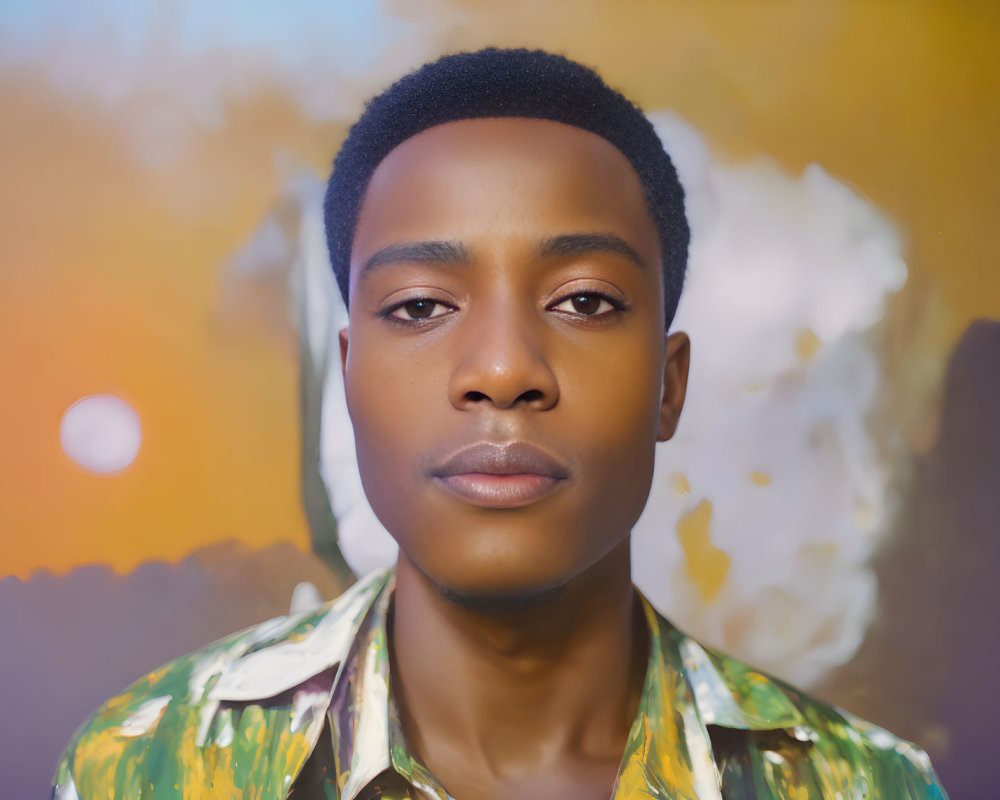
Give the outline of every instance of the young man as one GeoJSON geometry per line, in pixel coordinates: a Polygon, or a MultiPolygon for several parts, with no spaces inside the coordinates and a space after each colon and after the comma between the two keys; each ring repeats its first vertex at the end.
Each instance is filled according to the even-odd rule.
{"type": "Polygon", "coordinates": [[[669,159],[642,113],[586,68],[544,52],[489,50],[443,58],[402,79],[369,105],[337,156],[327,195],[327,231],[332,263],[350,310],[350,328],[340,333],[347,396],[366,495],[400,548],[395,571],[369,576],[319,613],[273,621],[228,638],[152,674],[100,709],[76,736],[57,774],[56,797],[455,798],[944,798],[922,750],[692,641],[658,614],[630,585],[629,535],[650,491],[655,443],[672,437],[683,405],[690,353],[686,334],[668,332],[684,275],[688,235],[681,190],[669,159]]]}

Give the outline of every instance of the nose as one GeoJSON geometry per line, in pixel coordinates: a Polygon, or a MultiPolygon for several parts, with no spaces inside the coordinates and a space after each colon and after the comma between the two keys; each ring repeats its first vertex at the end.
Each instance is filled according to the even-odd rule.
{"type": "Polygon", "coordinates": [[[449,398],[453,406],[460,410],[470,410],[486,403],[498,409],[509,409],[519,406],[545,411],[555,406],[559,398],[559,383],[544,354],[544,324],[530,313],[516,308],[513,303],[498,302],[486,308],[470,312],[460,333],[461,356],[449,384],[449,398]]]}

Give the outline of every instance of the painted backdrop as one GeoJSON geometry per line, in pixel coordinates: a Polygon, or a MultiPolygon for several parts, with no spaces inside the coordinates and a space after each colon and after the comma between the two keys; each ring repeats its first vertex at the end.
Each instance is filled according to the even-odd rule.
{"type": "Polygon", "coordinates": [[[954,798],[992,797],[993,721],[1000,716],[1000,648],[994,636],[1000,605],[1000,280],[993,227],[1000,212],[996,136],[1000,128],[1000,9],[987,2],[614,2],[595,0],[489,3],[437,0],[273,4],[107,1],[93,4],[9,2],[0,7],[0,381],[0,784],[13,796],[44,796],[59,750],[92,708],[140,674],[223,633],[337,594],[356,571],[391,559],[391,547],[360,496],[336,376],[325,344],[341,313],[326,274],[315,203],[334,151],[366,98],[404,71],[445,52],[493,44],[543,46],[593,65],[649,112],[681,169],[695,233],[690,275],[678,322],[694,337],[693,399],[676,440],[659,453],[653,499],[636,532],[636,579],[663,611],[691,632],[925,746],[954,798]]]}

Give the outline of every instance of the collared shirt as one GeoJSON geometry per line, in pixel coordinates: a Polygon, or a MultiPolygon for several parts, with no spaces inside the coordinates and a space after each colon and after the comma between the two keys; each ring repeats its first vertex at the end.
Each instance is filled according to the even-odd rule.
{"type": "MultiPolygon", "coordinates": [[[[408,750],[390,690],[387,623],[394,583],[391,571],[364,578],[336,601],[314,613],[272,620],[227,638],[156,671],[104,705],[75,735],[57,771],[54,798],[149,798],[250,797],[267,800],[308,798],[450,800],[446,790],[408,750]]],[[[643,599],[650,639],[650,654],[643,690],[616,781],[613,798],[699,799],[788,798],[811,800],[822,798],[946,798],[925,754],[919,748],[845,712],[819,702],[735,660],[709,650],[677,630],[643,599]]]]}

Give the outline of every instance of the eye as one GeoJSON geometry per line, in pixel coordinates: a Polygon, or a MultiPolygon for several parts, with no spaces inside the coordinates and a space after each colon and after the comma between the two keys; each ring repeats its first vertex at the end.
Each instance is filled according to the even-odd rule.
{"type": "Polygon", "coordinates": [[[550,306],[550,310],[585,316],[601,316],[622,309],[622,304],[603,294],[595,292],[580,292],[565,298],[554,305],[550,306]]]}
{"type": "Polygon", "coordinates": [[[429,298],[415,298],[396,306],[386,315],[392,318],[403,321],[420,321],[437,317],[449,312],[451,308],[440,302],[429,298]]]}

